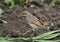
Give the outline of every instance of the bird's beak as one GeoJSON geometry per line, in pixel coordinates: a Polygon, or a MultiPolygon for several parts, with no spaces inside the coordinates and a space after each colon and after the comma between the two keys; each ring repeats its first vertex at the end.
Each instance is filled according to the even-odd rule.
{"type": "Polygon", "coordinates": [[[17,15],[17,17],[22,17],[26,16],[26,15],[22,13],[22,14],[17,15]]]}
{"type": "Polygon", "coordinates": [[[25,16],[27,15],[23,15],[21,16],[25,16]]]}

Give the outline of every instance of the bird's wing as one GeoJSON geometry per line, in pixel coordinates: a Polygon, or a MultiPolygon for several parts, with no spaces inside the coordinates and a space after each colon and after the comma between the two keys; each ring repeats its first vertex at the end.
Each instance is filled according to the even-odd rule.
{"type": "Polygon", "coordinates": [[[33,16],[35,23],[36,24],[42,26],[48,25],[49,22],[44,22],[38,19],[37,17],[33,16]]]}

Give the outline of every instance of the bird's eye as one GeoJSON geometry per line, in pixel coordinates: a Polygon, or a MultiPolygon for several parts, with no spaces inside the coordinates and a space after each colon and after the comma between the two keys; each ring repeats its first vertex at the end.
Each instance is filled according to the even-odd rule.
{"type": "Polygon", "coordinates": [[[26,14],[25,12],[24,14],[26,14]]]}
{"type": "Polygon", "coordinates": [[[23,13],[23,15],[26,15],[26,13],[23,13]]]}
{"type": "Polygon", "coordinates": [[[24,16],[26,16],[26,13],[21,14],[24,16]]]}

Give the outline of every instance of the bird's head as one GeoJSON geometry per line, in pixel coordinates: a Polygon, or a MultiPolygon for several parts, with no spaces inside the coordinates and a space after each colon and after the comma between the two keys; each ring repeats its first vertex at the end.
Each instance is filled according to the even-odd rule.
{"type": "Polygon", "coordinates": [[[23,12],[17,16],[20,17],[24,16],[25,17],[28,13],[30,16],[30,12],[29,11],[25,11],[23,12]]]}

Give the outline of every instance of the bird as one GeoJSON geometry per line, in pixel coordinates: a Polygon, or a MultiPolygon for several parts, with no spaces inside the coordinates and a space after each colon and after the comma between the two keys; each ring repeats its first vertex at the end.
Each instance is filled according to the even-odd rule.
{"type": "MultiPolygon", "coordinates": [[[[24,11],[19,15],[18,16],[18,17],[25,16],[27,21],[28,25],[31,26],[32,30],[35,31],[40,28],[43,29],[44,26],[45,28],[45,25],[48,25],[48,22],[43,22],[37,18],[37,17],[33,15],[28,11],[24,11]]],[[[29,29],[29,31],[30,31],[30,30],[29,29]]],[[[27,30],[27,32],[28,32],[28,31],[27,30]]]]}

